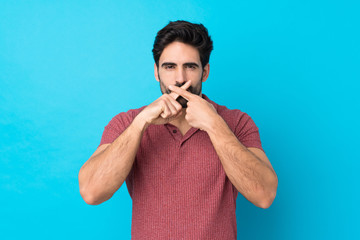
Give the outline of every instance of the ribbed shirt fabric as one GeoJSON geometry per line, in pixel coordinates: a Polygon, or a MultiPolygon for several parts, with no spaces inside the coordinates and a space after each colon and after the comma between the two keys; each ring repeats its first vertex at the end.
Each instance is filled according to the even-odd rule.
{"type": "MultiPolygon", "coordinates": [[[[236,207],[237,190],[228,179],[218,156],[207,133],[201,130],[192,128],[183,136],[177,128],[169,123],[164,125],[151,125],[145,130],[132,168],[126,180],[128,190],[133,202],[131,235],[133,240],[144,239],[192,239],[197,240],[204,239],[235,240],[237,236],[236,217],[235,211],[236,207]]],[[[242,144],[247,147],[254,147],[262,149],[258,128],[248,114],[237,110],[231,110],[215,103],[203,94],[204,99],[213,104],[219,115],[223,118],[242,144]]],[[[116,115],[105,128],[100,144],[111,143],[129,126],[135,117],[145,107],[134,109],[116,115]]]]}

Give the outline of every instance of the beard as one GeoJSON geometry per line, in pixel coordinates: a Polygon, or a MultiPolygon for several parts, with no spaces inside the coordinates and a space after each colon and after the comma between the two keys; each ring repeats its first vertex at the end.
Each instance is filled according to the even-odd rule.
{"type": "MultiPolygon", "coordinates": [[[[202,88],[202,77],[201,78],[197,85],[193,87],[194,86],[189,86],[189,88],[185,91],[187,91],[193,94],[198,95],[200,96],[202,88]]],[[[171,91],[161,80],[159,72],[158,71],[158,76],[160,84],[160,87],[162,94],[170,94],[171,92],[171,91]]],[[[184,97],[180,96],[175,100],[184,108],[187,108],[187,102],[188,102],[184,97]]],[[[181,83],[177,82],[174,85],[178,87],[179,87],[183,86],[186,82],[181,83]]],[[[202,76],[202,74],[200,75],[202,76]]]]}

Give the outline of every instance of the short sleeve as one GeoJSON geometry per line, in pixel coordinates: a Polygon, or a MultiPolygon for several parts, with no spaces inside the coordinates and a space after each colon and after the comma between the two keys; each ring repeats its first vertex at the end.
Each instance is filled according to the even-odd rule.
{"type": "Polygon", "coordinates": [[[253,147],[261,149],[263,151],[265,150],[263,150],[260,138],[259,129],[249,115],[245,113],[242,113],[239,120],[235,130],[235,134],[236,136],[242,144],[248,148],[249,147],[253,147]]]}
{"type": "Polygon", "coordinates": [[[122,112],[117,115],[111,119],[111,121],[105,126],[100,143],[98,147],[102,145],[103,144],[108,144],[114,142],[131,123],[134,117],[132,113],[130,112],[122,112]]]}
{"type": "MultiPolygon", "coordinates": [[[[100,143],[98,147],[99,147],[103,144],[108,144],[114,142],[128,127],[136,116],[143,108],[139,108],[141,109],[132,109],[127,112],[122,112],[117,115],[111,119],[111,121],[105,126],[100,143]]],[[[127,186],[130,196],[132,195],[133,177],[133,167],[126,178],[126,182],[127,186]]]]}

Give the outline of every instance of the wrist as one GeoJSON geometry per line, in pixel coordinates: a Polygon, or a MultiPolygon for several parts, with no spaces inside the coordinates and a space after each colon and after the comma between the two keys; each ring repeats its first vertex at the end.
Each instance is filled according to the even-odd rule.
{"type": "Polygon", "coordinates": [[[141,132],[141,133],[145,131],[146,129],[150,124],[142,118],[140,114],[138,115],[134,118],[134,119],[132,123],[133,126],[141,132]]]}
{"type": "Polygon", "coordinates": [[[219,115],[217,113],[216,116],[212,118],[207,127],[205,131],[210,135],[214,135],[217,133],[222,132],[226,132],[227,129],[228,131],[228,126],[224,119],[219,115]]]}

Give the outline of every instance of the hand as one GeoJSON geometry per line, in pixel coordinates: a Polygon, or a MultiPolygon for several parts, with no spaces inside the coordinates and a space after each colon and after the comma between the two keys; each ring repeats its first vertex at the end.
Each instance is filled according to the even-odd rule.
{"type": "Polygon", "coordinates": [[[190,126],[201,129],[202,130],[207,131],[212,128],[216,120],[220,117],[217,112],[213,105],[208,102],[204,99],[197,95],[191,93],[183,89],[172,85],[168,87],[172,92],[177,94],[183,97],[188,101],[187,104],[185,119],[186,119],[190,126]]]}
{"type": "MultiPolygon", "coordinates": [[[[144,109],[139,113],[138,117],[143,119],[147,124],[154,124],[158,125],[163,124],[170,122],[178,117],[182,114],[182,106],[175,100],[180,96],[176,93],[171,93],[169,94],[164,94],[144,109]]],[[[188,80],[180,89],[184,91],[190,87],[192,81],[188,80]]]]}

